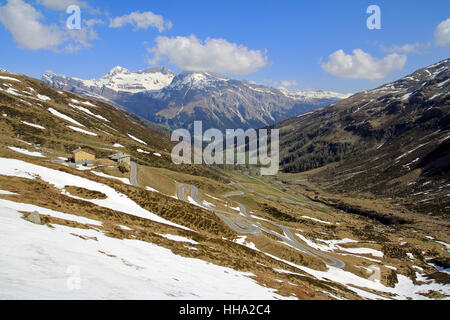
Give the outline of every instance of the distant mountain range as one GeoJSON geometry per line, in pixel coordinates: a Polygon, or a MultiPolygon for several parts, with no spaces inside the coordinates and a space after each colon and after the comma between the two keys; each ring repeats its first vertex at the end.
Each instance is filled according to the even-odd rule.
{"type": "Polygon", "coordinates": [[[311,179],[324,182],[325,188],[341,193],[346,192],[370,192],[390,197],[402,197],[416,209],[420,206],[420,211],[439,213],[447,212],[450,205],[450,58],[420,70],[399,80],[369,91],[362,92],[324,108],[284,121],[275,126],[281,130],[282,165],[285,172],[301,172],[323,167],[325,169],[311,171],[311,179]]]}
{"type": "Polygon", "coordinates": [[[121,67],[115,67],[100,79],[85,80],[49,73],[43,74],[42,81],[54,87],[77,93],[120,106],[153,122],[165,125],[172,128],[190,128],[194,120],[202,120],[205,127],[213,127],[221,129],[230,128],[238,128],[263,127],[299,114],[313,110],[348,97],[350,95],[324,91],[310,91],[290,92],[284,89],[277,89],[248,82],[235,80],[215,74],[204,72],[184,72],[178,75],[163,67],[157,67],[135,72],[121,67]]]}

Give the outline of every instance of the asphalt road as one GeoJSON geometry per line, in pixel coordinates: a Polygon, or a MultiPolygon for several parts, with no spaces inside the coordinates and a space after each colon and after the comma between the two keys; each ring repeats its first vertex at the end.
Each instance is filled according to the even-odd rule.
{"type": "MultiPolygon", "coordinates": [[[[327,254],[312,248],[299,242],[292,233],[290,229],[284,226],[271,222],[267,222],[283,230],[284,236],[270,229],[263,226],[259,223],[255,223],[247,218],[252,218],[247,212],[246,206],[236,201],[243,216],[216,209],[204,208],[213,212],[227,225],[236,232],[243,234],[258,234],[263,231],[274,236],[279,238],[285,244],[295,248],[300,251],[318,258],[323,261],[326,265],[342,269],[344,269],[346,265],[343,261],[327,254]]],[[[178,199],[189,203],[185,196],[188,190],[190,191],[190,196],[195,202],[199,203],[198,198],[198,190],[197,186],[180,184],[178,187],[178,199]]],[[[222,195],[222,197],[227,198],[244,195],[244,191],[237,191],[222,195]]],[[[240,184],[234,184],[238,186],[240,184]]]]}
{"type": "Polygon", "coordinates": [[[194,201],[198,202],[198,189],[196,186],[192,185],[179,184],[178,187],[177,195],[178,199],[183,201],[185,202],[189,202],[185,197],[186,191],[188,191],[189,190],[191,195],[190,196],[194,201]]]}
{"type": "Polygon", "coordinates": [[[139,184],[137,178],[137,164],[135,162],[131,162],[130,182],[132,186],[139,187],[139,184]]]}

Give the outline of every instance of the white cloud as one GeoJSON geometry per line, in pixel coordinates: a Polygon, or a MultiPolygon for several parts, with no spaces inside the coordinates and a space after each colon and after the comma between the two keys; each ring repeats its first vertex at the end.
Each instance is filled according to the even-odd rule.
{"type": "Polygon", "coordinates": [[[101,20],[92,19],[82,22],[86,25],[80,30],[68,30],[68,35],[72,40],[62,49],[65,51],[71,53],[87,48],[91,47],[92,45],[90,41],[97,40],[98,38],[98,34],[92,27],[97,24],[101,24],[101,20]]]}
{"type": "Polygon", "coordinates": [[[390,47],[387,47],[381,46],[381,48],[384,52],[393,53],[408,53],[419,52],[423,49],[429,48],[431,45],[431,43],[424,44],[420,43],[416,43],[401,45],[394,45],[390,47]]]}
{"type": "Polygon", "coordinates": [[[50,9],[59,10],[65,10],[71,5],[77,5],[81,8],[87,8],[88,6],[87,2],[76,0],[37,0],[37,3],[42,5],[50,9]]]}
{"type": "Polygon", "coordinates": [[[99,19],[89,19],[84,22],[89,28],[94,26],[97,25],[102,25],[106,23],[103,20],[99,19]]]}
{"type": "Polygon", "coordinates": [[[278,88],[279,89],[296,88],[300,87],[300,83],[295,80],[284,80],[278,81],[271,79],[265,79],[261,82],[265,85],[278,88]]]}
{"type": "Polygon", "coordinates": [[[55,47],[64,42],[64,34],[58,27],[53,25],[49,26],[43,24],[39,21],[42,17],[42,14],[33,7],[22,0],[9,0],[4,6],[0,7],[0,20],[11,33],[18,44],[22,47],[33,50],[46,49],[55,47]]]}
{"type": "Polygon", "coordinates": [[[448,18],[440,23],[436,29],[434,33],[436,45],[443,46],[450,44],[450,18],[448,18]]]}
{"type": "Polygon", "coordinates": [[[119,28],[129,24],[133,25],[135,28],[135,30],[142,29],[147,29],[151,27],[157,28],[161,32],[172,28],[172,22],[164,19],[161,15],[157,15],[149,11],[147,12],[133,12],[127,15],[116,17],[112,19],[109,26],[112,28],[119,28]]]}
{"type": "Polygon", "coordinates": [[[323,70],[335,76],[346,78],[375,80],[384,78],[388,74],[393,71],[403,69],[407,60],[407,56],[394,53],[387,56],[382,59],[375,59],[369,54],[360,49],[353,50],[353,55],[347,54],[342,50],[338,50],[329,56],[329,61],[321,64],[323,70]]]}
{"type": "Polygon", "coordinates": [[[281,86],[286,87],[284,88],[294,87],[298,87],[299,85],[299,83],[297,81],[293,80],[283,80],[285,81],[281,81],[281,86]]]}
{"type": "Polygon", "coordinates": [[[92,21],[84,22],[85,26],[80,30],[69,30],[63,26],[51,25],[47,25],[41,22],[43,15],[29,4],[22,0],[8,0],[6,4],[0,8],[0,21],[11,33],[15,41],[19,47],[31,50],[43,50],[66,51],[73,52],[90,46],[89,40],[97,39],[97,33],[91,28],[96,23],[92,21]]]}
{"type": "Polygon", "coordinates": [[[150,48],[148,52],[153,53],[153,58],[149,60],[149,64],[155,64],[162,60],[167,60],[184,70],[189,71],[206,71],[231,74],[240,76],[247,75],[256,71],[268,63],[266,55],[258,50],[250,50],[244,46],[229,42],[223,39],[217,39],[207,38],[204,43],[192,34],[190,37],[177,37],[173,38],[165,37],[157,37],[155,48],[150,48]]]}

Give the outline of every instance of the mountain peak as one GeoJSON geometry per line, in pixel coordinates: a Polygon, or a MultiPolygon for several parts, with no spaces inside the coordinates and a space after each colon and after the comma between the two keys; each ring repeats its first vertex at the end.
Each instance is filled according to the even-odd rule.
{"type": "Polygon", "coordinates": [[[193,79],[202,80],[206,78],[211,79],[215,79],[223,81],[229,80],[231,79],[221,76],[221,75],[210,72],[202,71],[183,71],[179,76],[184,78],[189,77],[191,77],[193,79]]]}
{"type": "Polygon", "coordinates": [[[125,68],[118,65],[118,66],[115,67],[110,70],[112,71],[125,71],[129,70],[125,68]]]}
{"type": "Polygon", "coordinates": [[[113,76],[117,74],[130,72],[131,71],[125,68],[120,66],[117,66],[113,68],[105,75],[108,76],[113,76]]]}
{"type": "Polygon", "coordinates": [[[174,77],[174,78],[170,86],[172,89],[184,87],[188,87],[191,89],[204,89],[210,87],[215,87],[219,83],[227,83],[230,79],[221,76],[213,73],[207,72],[185,71],[174,77]]]}

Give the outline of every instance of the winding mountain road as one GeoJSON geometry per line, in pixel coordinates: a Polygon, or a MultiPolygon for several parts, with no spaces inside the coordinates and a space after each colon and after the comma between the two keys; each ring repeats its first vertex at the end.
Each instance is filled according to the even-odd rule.
{"type": "Polygon", "coordinates": [[[196,186],[192,185],[179,184],[178,187],[177,195],[178,199],[183,201],[185,202],[189,202],[185,197],[186,191],[189,190],[190,190],[191,198],[197,202],[198,202],[198,189],[196,186]]]}
{"type": "MultiPolygon", "coordinates": [[[[259,234],[263,231],[280,239],[283,243],[309,255],[316,257],[324,262],[326,265],[342,269],[345,269],[346,263],[339,259],[305,245],[297,240],[289,228],[269,221],[267,222],[283,230],[284,236],[272,230],[250,220],[251,216],[247,211],[246,206],[241,203],[234,201],[239,207],[242,215],[239,215],[228,212],[222,210],[209,208],[200,204],[198,200],[198,188],[193,185],[178,184],[178,199],[182,201],[189,202],[185,195],[189,189],[190,193],[190,198],[205,209],[213,212],[226,224],[237,233],[244,234],[259,234]]],[[[245,195],[244,191],[235,191],[221,196],[228,199],[228,198],[245,195]]],[[[233,184],[235,185],[244,187],[238,184],[233,184]]]]}

